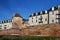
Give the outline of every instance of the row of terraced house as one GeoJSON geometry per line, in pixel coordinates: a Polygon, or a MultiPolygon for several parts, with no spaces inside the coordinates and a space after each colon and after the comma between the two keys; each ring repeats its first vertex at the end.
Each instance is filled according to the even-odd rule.
{"type": "Polygon", "coordinates": [[[30,26],[34,25],[47,24],[56,23],[60,23],[60,5],[57,6],[53,7],[52,6],[49,10],[45,10],[40,12],[33,13],[29,16],[29,20],[28,23],[30,26]]]}

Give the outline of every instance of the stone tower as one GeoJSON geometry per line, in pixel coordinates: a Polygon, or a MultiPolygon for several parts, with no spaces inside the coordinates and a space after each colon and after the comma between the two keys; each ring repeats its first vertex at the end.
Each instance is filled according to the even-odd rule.
{"type": "Polygon", "coordinates": [[[16,12],[13,16],[12,21],[12,28],[17,29],[21,29],[23,25],[22,22],[23,24],[22,17],[17,13],[16,12]]]}

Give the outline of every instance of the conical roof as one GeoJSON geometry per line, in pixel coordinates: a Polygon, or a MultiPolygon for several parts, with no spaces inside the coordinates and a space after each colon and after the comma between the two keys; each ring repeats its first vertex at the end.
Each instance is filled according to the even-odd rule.
{"type": "Polygon", "coordinates": [[[20,17],[23,18],[17,13],[16,13],[12,16],[15,17],[20,17]]]}

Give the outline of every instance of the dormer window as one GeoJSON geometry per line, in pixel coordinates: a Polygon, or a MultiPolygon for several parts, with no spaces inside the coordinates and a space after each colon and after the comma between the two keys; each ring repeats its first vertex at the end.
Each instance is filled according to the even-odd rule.
{"type": "Polygon", "coordinates": [[[54,7],[52,7],[52,10],[54,10],[54,7]]]}
{"type": "Polygon", "coordinates": [[[45,13],[47,13],[47,10],[45,10],[45,13]]]}
{"type": "Polygon", "coordinates": [[[32,17],[32,15],[29,16],[32,17]]]}
{"type": "Polygon", "coordinates": [[[38,12],[38,15],[40,15],[40,12],[38,12]]]}
{"type": "Polygon", "coordinates": [[[12,20],[9,20],[9,22],[12,22],[12,20]]]}
{"type": "Polygon", "coordinates": [[[36,13],[34,13],[33,16],[36,16],[36,13]]]}
{"type": "Polygon", "coordinates": [[[8,23],[8,19],[6,22],[8,23]]]}
{"type": "Polygon", "coordinates": [[[3,20],[2,23],[4,23],[3,20]]]}
{"type": "Polygon", "coordinates": [[[58,10],[58,7],[54,7],[54,10],[58,10]]]}
{"type": "Polygon", "coordinates": [[[45,14],[45,11],[43,11],[43,14],[45,14]]]}
{"type": "Polygon", "coordinates": [[[42,11],[39,13],[42,14],[42,11]]]}
{"type": "Polygon", "coordinates": [[[3,22],[6,23],[6,21],[3,22]]]}
{"type": "Polygon", "coordinates": [[[1,20],[0,23],[1,25],[1,20]]]}

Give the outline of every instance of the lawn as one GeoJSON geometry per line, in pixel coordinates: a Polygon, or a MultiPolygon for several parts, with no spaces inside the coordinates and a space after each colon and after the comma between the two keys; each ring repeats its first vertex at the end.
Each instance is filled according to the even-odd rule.
{"type": "Polygon", "coordinates": [[[52,36],[22,36],[10,35],[0,35],[0,40],[60,40],[60,37],[52,36]]]}

